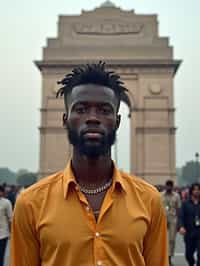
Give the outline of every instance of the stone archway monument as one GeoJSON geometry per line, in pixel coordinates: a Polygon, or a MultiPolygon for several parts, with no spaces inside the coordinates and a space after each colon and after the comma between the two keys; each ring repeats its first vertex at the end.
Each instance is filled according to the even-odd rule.
{"type": "Polygon", "coordinates": [[[70,146],[66,139],[66,133],[62,127],[62,114],[64,110],[63,99],[55,99],[55,92],[58,88],[57,83],[65,74],[70,72],[72,68],[80,64],[102,60],[106,61],[108,67],[120,74],[129,92],[125,101],[129,107],[130,113],[130,158],[131,172],[142,177],[153,184],[163,184],[167,178],[174,180],[176,176],[175,167],[175,150],[174,103],[173,95],[174,89],[173,78],[181,62],[173,59],[173,49],[169,44],[168,38],[159,37],[157,15],[138,15],[133,10],[126,11],[114,6],[111,2],[107,1],[101,6],[91,11],[82,11],[81,15],[60,16],[58,24],[58,37],[48,39],[47,45],[43,50],[43,61],[36,61],[36,65],[40,69],[42,76],[42,97],[40,139],[40,175],[45,176],[63,168],[70,155],[70,146]]]}

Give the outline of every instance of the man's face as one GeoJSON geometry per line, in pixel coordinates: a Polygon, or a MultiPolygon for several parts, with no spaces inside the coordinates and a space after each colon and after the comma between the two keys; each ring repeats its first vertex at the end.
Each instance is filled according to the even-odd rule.
{"type": "Polygon", "coordinates": [[[171,184],[167,184],[169,185],[166,185],[166,191],[169,193],[171,193],[173,189],[173,186],[171,184]]]}
{"type": "Polygon", "coordinates": [[[198,186],[194,186],[193,190],[192,191],[192,196],[196,197],[200,197],[200,190],[198,186]]]}
{"type": "Polygon", "coordinates": [[[68,100],[68,113],[64,119],[64,124],[68,130],[68,137],[70,142],[79,153],[91,158],[96,158],[102,155],[105,155],[109,153],[111,147],[115,141],[116,131],[119,125],[120,118],[117,114],[117,100],[114,91],[110,88],[94,84],[87,84],[85,85],[81,85],[74,87],[70,96],[68,100]]]}
{"type": "Polygon", "coordinates": [[[5,194],[3,190],[2,192],[0,189],[0,198],[5,196],[3,195],[5,194]]]}

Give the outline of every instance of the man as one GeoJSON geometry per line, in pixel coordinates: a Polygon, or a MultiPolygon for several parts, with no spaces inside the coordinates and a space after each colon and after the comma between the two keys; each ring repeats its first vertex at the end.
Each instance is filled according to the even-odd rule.
{"type": "Polygon", "coordinates": [[[10,226],[12,214],[12,207],[11,202],[7,199],[5,197],[5,189],[4,187],[0,185],[0,266],[3,266],[5,253],[6,248],[9,235],[10,235],[10,226]]]}
{"type": "Polygon", "coordinates": [[[121,98],[126,91],[119,77],[115,73],[107,71],[104,63],[98,63],[76,68],[61,81],[62,86],[57,95],[64,95],[64,99],[66,111],[63,117],[63,123],[67,131],[69,140],[73,147],[72,157],[65,170],[57,173],[43,180],[21,193],[17,201],[14,216],[12,231],[12,251],[11,266],[90,266],[94,265],[98,266],[113,265],[126,266],[130,265],[139,266],[167,266],[167,238],[166,221],[160,196],[156,189],[139,178],[120,172],[114,164],[111,158],[111,147],[115,140],[116,131],[120,123],[120,116],[118,112],[121,98]]]}
{"type": "Polygon", "coordinates": [[[10,201],[12,205],[13,209],[15,204],[16,198],[16,194],[17,194],[16,190],[16,186],[14,185],[10,185],[12,186],[8,186],[7,197],[10,201]]]}
{"type": "Polygon", "coordinates": [[[200,185],[199,183],[195,183],[191,185],[189,192],[190,198],[187,200],[183,202],[180,212],[180,216],[179,223],[180,228],[179,230],[180,234],[184,236],[185,248],[185,256],[189,266],[191,266],[195,265],[194,253],[197,251],[197,266],[200,266],[200,185]]]}
{"type": "Polygon", "coordinates": [[[177,229],[178,212],[181,206],[181,202],[179,194],[174,191],[173,190],[174,184],[172,180],[167,180],[165,184],[166,189],[162,192],[162,198],[166,214],[167,220],[168,232],[168,236],[169,244],[168,242],[169,252],[169,259],[170,265],[172,264],[171,259],[174,255],[177,229]]]}

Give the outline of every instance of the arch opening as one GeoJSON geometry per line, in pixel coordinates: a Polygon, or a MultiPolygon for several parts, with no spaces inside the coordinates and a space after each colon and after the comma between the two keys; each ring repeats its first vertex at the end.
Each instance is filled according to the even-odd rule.
{"type": "Polygon", "coordinates": [[[116,141],[112,148],[112,158],[115,162],[118,168],[126,172],[130,172],[130,123],[130,109],[128,105],[123,101],[122,103],[121,101],[119,113],[121,116],[121,123],[117,133],[116,141]]]}

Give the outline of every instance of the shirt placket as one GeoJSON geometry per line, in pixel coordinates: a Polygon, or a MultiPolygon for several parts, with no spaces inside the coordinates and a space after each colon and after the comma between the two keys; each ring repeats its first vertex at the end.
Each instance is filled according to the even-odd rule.
{"type": "Polygon", "coordinates": [[[96,221],[92,210],[88,202],[86,197],[85,196],[80,190],[77,185],[76,188],[76,189],[78,196],[79,199],[81,204],[86,217],[88,219],[90,227],[94,233],[96,226],[96,221]]]}
{"type": "Polygon", "coordinates": [[[93,212],[86,198],[82,192],[80,191],[78,187],[76,187],[77,193],[80,201],[82,205],[84,211],[88,220],[94,236],[94,265],[97,266],[105,266],[104,260],[105,262],[104,254],[102,248],[102,243],[103,239],[102,238],[102,234],[100,228],[102,228],[102,220],[104,215],[108,210],[111,206],[113,202],[113,196],[111,196],[111,190],[108,191],[105,197],[102,205],[100,211],[99,216],[97,222],[96,220],[93,212]]]}
{"type": "Polygon", "coordinates": [[[106,259],[102,248],[103,234],[102,230],[103,226],[102,227],[103,219],[103,218],[105,214],[109,209],[113,203],[113,198],[111,194],[112,194],[110,188],[106,195],[102,204],[99,215],[96,225],[96,227],[94,239],[94,250],[95,266],[105,266],[105,259],[106,259]]]}

